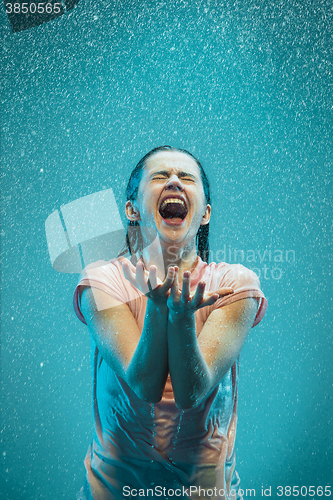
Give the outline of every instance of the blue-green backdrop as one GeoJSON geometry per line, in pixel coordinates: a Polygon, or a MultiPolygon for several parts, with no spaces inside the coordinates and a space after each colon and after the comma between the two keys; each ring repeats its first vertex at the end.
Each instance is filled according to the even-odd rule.
{"type": "Polygon", "coordinates": [[[213,189],[212,252],[227,250],[225,260],[256,268],[269,303],[264,321],[252,331],[242,353],[236,464],[244,488],[256,488],[256,496],[261,496],[261,487],[272,487],[272,498],[278,498],[276,486],[327,486],[332,478],[332,329],[330,305],[332,283],[329,272],[332,233],[330,227],[332,104],[332,6],[327,0],[121,0],[81,0],[70,13],[39,27],[13,34],[1,3],[3,87],[2,98],[2,375],[1,500],[73,499],[84,481],[83,459],[92,435],[91,389],[88,332],[73,314],[72,294],[78,276],[53,271],[45,239],[45,220],[55,209],[79,198],[112,186],[120,209],[124,204],[124,190],[130,171],[145,152],[158,145],[170,144],[187,149],[200,158],[207,171],[213,189]]]}

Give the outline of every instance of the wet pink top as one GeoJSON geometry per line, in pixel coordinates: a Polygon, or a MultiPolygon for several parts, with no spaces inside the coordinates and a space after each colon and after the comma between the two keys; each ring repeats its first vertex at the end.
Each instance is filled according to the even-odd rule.
{"type": "MultiPolygon", "coordinates": [[[[159,493],[163,488],[172,489],[180,499],[191,493],[191,498],[199,498],[199,487],[209,489],[217,487],[217,499],[241,498],[232,495],[232,490],[238,490],[239,479],[235,467],[235,455],[234,450],[237,415],[237,397],[239,357],[220,382],[196,408],[179,410],[175,405],[170,378],[168,378],[161,402],[153,404],[140,400],[124,381],[105,362],[92,338],[93,409],[94,413],[94,436],[85,460],[86,482],[78,498],[84,500],[124,499],[132,488],[144,490],[146,496],[151,488],[158,498],[164,498],[159,493]]],[[[215,291],[223,287],[233,287],[234,294],[220,298],[214,305],[199,309],[195,314],[197,335],[201,332],[203,326],[212,310],[244,298],[254,297],[258,302],[258,310],[253,326],[260,322],[265,313],[267,302],[260,288],[259,280],[253,272],[240,265],[232,265],[224,263],[212,263],[208,265],[198,258],[198,263],[191,276],[191,288],[195,289],[199,280],[206,283],[206,291],[215,291]]],[[[81,276],[74,294],[74,307],[77,315],[82,322],[86,323],[80,309],[79,290],[83,285],[102,290],[122,302],[127,303],[142,332],[147,298],[124,277],[120,261],[116,259],[109,262],[100,262],[87,267],[81,276]]]]}

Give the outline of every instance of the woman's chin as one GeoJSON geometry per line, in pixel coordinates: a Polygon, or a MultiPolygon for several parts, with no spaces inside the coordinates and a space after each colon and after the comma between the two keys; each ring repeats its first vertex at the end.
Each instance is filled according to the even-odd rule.
{"type": "MultiPolygon", "coordinates": [[[[174,219],[162,219],[162,221],[157,228],[160,241],[167,245],[176,245],[182,247],[188,245],[189,239],[189,230],[191,232],[188,223],[186,219],[178,221],[174,219]]],[[[193,237],[191,238],[195,237],[195,233],[193,237]]]]}

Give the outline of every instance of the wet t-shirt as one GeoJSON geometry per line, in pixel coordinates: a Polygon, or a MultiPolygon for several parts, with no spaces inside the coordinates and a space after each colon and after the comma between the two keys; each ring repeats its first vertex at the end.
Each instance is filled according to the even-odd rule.
{"type": "MultiPolygon", "coordinates": [[[[237,398],[239,357],[220,382],[197,407],[184,410],[178,409],[175,404],[170,377],[168,377],[162,399],[159,403],[151,404],[139,399],[122,378],[117,375],[103,359],[91,336],[93,391],[94,435],[85,460],[86,482],[79,495],[79,499],[105,500],[130,498],[136,495],[149,498],[207,498],[213,492],[213,497],[227,500],[240,497],[233,492],[238,491],[239,479],[235,467],[235,455],[234,451],[237,415],[237,398]]],[[[201,308],[195,312],[196,330],[198,337],[210,313],[215,309],[245,298],[255,298],[259,304],[253,326],[257,325],[265,314],[266,302],[256,274],[242,266],[223,263],[212,263],[208,265],[198,258],[197,265],[191,275],[191,290],[195,289],[200,280],[206,283],[205,291],[216,291],[221,288],[230,287],[234,289],[234,293],[217,300],[214,305],[201,308]]],[[[141,332],[143,328],[147,298],[124,277],[120,259],[107,262],[100,262],[86,268],[82,274],[74,294],[74,307],[79,319],[85,323],[80,307],[80,288],[88,286],[102,290],[121,302],[128,304],[141,332]]]]}

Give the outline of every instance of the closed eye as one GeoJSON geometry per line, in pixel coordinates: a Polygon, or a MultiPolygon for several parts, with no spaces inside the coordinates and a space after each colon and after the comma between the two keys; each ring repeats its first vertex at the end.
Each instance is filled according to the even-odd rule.
{"type": "MultiPolygon", "coordinates": [[[[190,176],[181,176],[180,174],[179,179],[181,179],[183,181],[195,182],[195,181],[194,177],[190,176]]],[[[152,178],[152,180],[164,180],[168,178],[168,176],[157,175],[152,178]]]]}
{"type": "Polygon", "coordinates": [[[195,179],[191,177],[187,177],[185,176],[183,177],[179,177],[182,181],[195,182],[195,179]]]}

